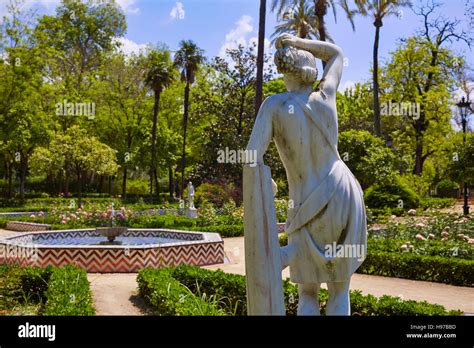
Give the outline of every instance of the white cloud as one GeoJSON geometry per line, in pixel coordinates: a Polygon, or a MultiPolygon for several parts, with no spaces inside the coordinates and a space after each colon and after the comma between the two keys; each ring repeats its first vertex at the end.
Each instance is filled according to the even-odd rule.
{"type": "Polygon", "coordinates": [[[137,0],[116,0],[117,3],[122,9],[125,13],[136,14],[137,14],[141,11],[140,10],[137,5],[137,0]]]}
{"type": "MultiPolygon", "coordinates": [[[[53,12],[56,7],[61,4],[61,0],[25,0],[22,7],[25,10],[27,10],[37,6],[45,9],[47,13],[53,12]]],[[[139,13],[139,9],[136,4],[138,0],[116,0],[116,2],[122,9],[126,13],[136,14],[139,13]]],[[[10,0],[0,0],[0,16],[5,15],[7,12],[6,7],[9,3],[10,0]]]]}
{"type": "Polygon", "coordinates": [[[121,37],[122,38],[116,38],[115,40],[120,43],[121,46],[120,46],[119,50],[123,52],[123,53],[127,55],[136,54],[140,53],[140,51],[144,50],[147,48],[148,44],[144,43],[143,44],[139,44],[129,39],[121,37]]]}
{"type": "Polygon", "coordinates": [[[185,18],[185,11],[183,3],[178,1],[179,2],[176,2],[172,9],[170,13],[170,17],[174,20],[175,19],[179,19],[181,20],[185,18]]]}
{"type": "Polygon", "coordinates": [[[248,15],[243,15],[235,24],[235,26],[230,32],[226,34],[224,43],[221,47],[219,52],[219,56],[224,57],[227,49],[231,49],[236,48],[240,45],[247,46],[250,42],[246,37],[254,31],[253,24],[253,18],[248,15]]]}

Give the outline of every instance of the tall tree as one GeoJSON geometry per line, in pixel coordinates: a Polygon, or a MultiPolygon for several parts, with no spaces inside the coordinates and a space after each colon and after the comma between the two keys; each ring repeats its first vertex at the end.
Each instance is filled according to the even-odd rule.
{"type": "MultiPolygon", "coordinates": [[[[314,12],[312,27],[317,33],[317,38],[322,41],[325,41],[330,38],[325,23],[325,17],[327,14],[329,8],[331,8],[336,22],[337,22],[337,6],[341,7],[344,13],[351,24],[353,30],[355,30],[354,15],[358,13],[357,9],[352,9],[350,8],[347,0],[304,0],[305,5],[310,5],[314,12]]],[[[289,11],[295,15],[304,8],[301,0],[273,0],[272,5],[272,11],[277,11],[277,15],[280,17],[289,11]]],[[[354,0],[356,6],[359,7],[361,2],[365,0],[354,0]]]]}
{"type": "Polygon", "coordinates": [[[298,0],[293,7],[287,8],[285,12],[278,16],[278,20],[279,24],[275,27],[275,31],[272,36],[275,40],[280,35],[284,33],[290,33],[301,38],[318,38],[319,36],[318,31],[313,26],[315,19],[314,9],[311,3],[308,3],[307,0],[298,0]]]}
{"type": "Polygon", "coordinates": [[[200,48],[191,40],[184,40],[180,42],[178,51],[175,54],[174,61],[175,65],[181,69],[181,81],[185,82],[183,119],[183,141],[181,170],[182,170],[180,194],[181,198],[183,198],[185,175],[186,142],[189,107],[189,101],[190,87],[194,82],[196,73],[201,65],[204,61],[204,51],[200,48]]]}
{"type": "Polygon", "coordinates": [[[174,78],[174,66],[171,60],[169,50],[162,48],[149,50],[147,59],[148,61],[148,70],[146,78],[146,84],[150,87],[154,94],[153,120],[152,125],[151,140],[152,144],[150,172],[150,195],[153,195],[153,181],[155,186],[158,202],[160,202],[160,192],[157,171],[157,143],[156,145],[158,117],[160,98],[163,90],[173,82],[174,78]]]}
{"type": "Polygon", "coordinates": [[[111,148],[107,145],[102,143],[95,137],[89,135],[86,130],[74,125],[65,132],[58,132],[53,134],[50,144],[46,147],[40,147],[36,148],[32,156],[32,165],[34,171],[40,173],[55,174],[61,171],[68,172],[77,179],[78,187],[77,192],[78,196],[78,207],[82,208],[82,197],[83,185],[87,177],[94,173],[101,175],[111,175],[115,174],[118,168],[116,161],[116,151],[111,148]]]}
{"type": "Polygon", "coordinates": [[[263,76],[264,62],[265,40],[265,32],[266,10],[266,0],[260,0],[259,24],[258,43],[257,66],[256,94],[255,101],[255,115],[257,115],[259,109],[263,99],[263,76]]]}
{"type": "Polygon", "coordinates": [[[95,85],[97,95],[100,99],[97,120],[101,139],[118,151],[119,163],[122,169],[122,197],[126,199],[127,191],[127,179],[128,173],[138,148],[138,137],[142,136],[146,118],[150,108],[149,88],[144,82],[148,72],[146,58],[141,55],[126,56],[122,54],[116,54],[108,58],[100,77],[95,85]]]}
{"type": "Polygon", "coordinates": [[[372,16],[374,20],[373,24],[375,28],[375,36],[373,50],[373,83],[374,105],[374,127],[376,135],[380,137],[382,135],[381,128],[379,92],[379,78],[378,55],[380,35],[380,30],[383,25],[383,20],[390,15],[399,15],[400,8],[412,5],[409,0],[362,0],[359,4],[359,12],[365,16],[370,15],[372,16]]]}

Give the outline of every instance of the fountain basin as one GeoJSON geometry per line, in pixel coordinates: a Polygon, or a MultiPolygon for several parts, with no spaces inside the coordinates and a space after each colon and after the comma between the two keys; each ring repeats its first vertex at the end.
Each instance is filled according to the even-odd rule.
{"type": "Polygon", "coordinates": [[[223,241],[218,233],[196,232],[162,229],[129,229],[115,239],[121,245],[101,245],[105,238],[94,229],[71,230],[29,233],[0,240],[0,264],[17,264],[22,266],[45,267],[49,265],[60,266],[71,264],[93,273],[135,272],[147,267],[157,268],[185,264],[198,266],[224,263],[224,248],[223,241]]]}

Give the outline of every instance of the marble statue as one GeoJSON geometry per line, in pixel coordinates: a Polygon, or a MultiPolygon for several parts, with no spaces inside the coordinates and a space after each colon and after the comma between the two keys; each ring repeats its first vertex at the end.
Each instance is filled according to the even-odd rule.
{"type": "Polygon", "coordinates": [[[329,298],[326,311],[327,315],[350,315],[349,286],[351,276],[362,263],[366,254],[366,216],[362,189],[356,179],[340,157],[337,149],[338,133],[336,94],[343,69],[343,54],[341,48],[331,43],[298,38],[284,33],[276,41],[275,63],[285,82],[287,92],[271,96],[265,100],[259,111],[247,148],[257,152],[257,165],[253,167],[246,164],[244,168],[244,215],[248,310],[249,315],[285,315],[285,310],[281,288],[281,271],[289,266],[291,281],[298,284],[299,301],[298,315],[320,315],[318,296],[321,283],[327,283],[329,298]],[[263,163],[263,156],[272,138],[275,143],[287,175],[290,206],[287,213],[286,232],[288,236],[288,245],[280,249],[278,241],[270,168],[263,163]],[[314,91],[313,86],[318,74],[316,58],[323,60],[326,64],[318,87],[314,91]]]}
{"type": "Polygon", "coordinates": [[[186,217],[191,218],[197,218],[197,210],[194,205],[194,197],[195,191],[192,182],[189,182],[187,187],[188,189],[188,206],[186,210],[186,217]]]}

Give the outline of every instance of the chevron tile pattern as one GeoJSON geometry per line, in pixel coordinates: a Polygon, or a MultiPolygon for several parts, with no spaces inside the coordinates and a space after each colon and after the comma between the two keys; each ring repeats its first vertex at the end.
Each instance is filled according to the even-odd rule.
{"type": "Polygon", "coordinates": [[[48,230],[52,227],[51,226],[47,224],[43,224],[26,222],[12,221],[10,221],[6,223],[6,229],[8,230],[20,232],[25,232],[44,231],[48,230]]]}
{"type": "Polygon", "coordinates": [[[170,237],[189,238],[181,242],[168,245],[103,247],[99,246],[77,247],[72,246],[62,247],[58,246],[52,247],[36,244],[39,238],[60,238],[95,235],[94,230],[56,232],[40,234],[31,234],[10,239],[16,242],[12,244],[0,244],[0,264],[17,264],[23,266],[32,266],[45,267],[49,265],[60,266],[71,264],[84,269],[88,272],[106,273],[135,272],[147,267],[157,268],[185,264],[198,266],[222,263],[224,262],[224,245],[222,239],[215,233],[190,233],[164,230],[158,231],[133,231],[133,236],[157,236],[170,237]]]}

